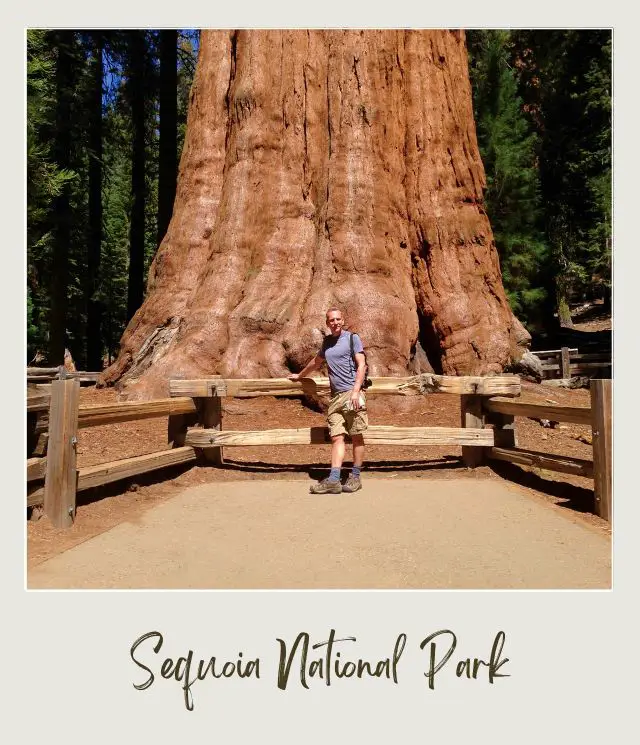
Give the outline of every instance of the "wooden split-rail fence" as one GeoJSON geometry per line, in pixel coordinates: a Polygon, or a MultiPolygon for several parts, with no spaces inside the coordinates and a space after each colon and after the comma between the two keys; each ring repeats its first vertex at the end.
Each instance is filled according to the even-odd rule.
{"type": "Polygon", "coordinates": [[[83,384],[95,384],[100,374],[99,372],[77,371],[70,371],[62,365],[50,368],[38,367],[27,367],[26,371],[27,383],[38,384],[44,384],[49,383],[54,380],[69,379],[74,379],[83,384]]]}
{"type": "MultiPolygon", "coordinates": [[[[229,397],[286,396],[316,395],[329,392],[328,378],[310,378],[295,382],[287,379],[224,379],[219,377],[195,380],[170,380],[170,398],[99,405],[79,405],[79,381],[71,379],[53,381],[50,392],[32,392],[27,401],[31,455],[27,462],[27,507],[41,507],[56,527],[70,527],[75,517],[77,492],[166,467],[198,460],[224,466],[223,449],[228,447],[270,445],[310,445],[331,443],[327,427],[241,431],[225,431],[222,427],[222,400],[229,397]],[[168,417],[168,438],[170,449],[84,468],[76,469],[76,447],[78,432],[82,428],[155,417],[168,417]]],[[[374,378],[367,395],[399,395],[458,394],[461,401],[461,427],[424,427],[370,426],[365,435],[365,443],[380,445],[460,445],[464,464],[473,468],[493,459],[594,478],[595,513],[611,521],[611,380],[591,380],[591,407],[569,407],[518,402],[522,387],[518,376],[462,377],[425,374],[406,378],[374,378]],[[514,421],[517,416],[591,425],[594,460],[584,460],[518,448],[514,421]]]]}
{"type": "Polygon", "coordinates": [[[611,377],[612,367],[612,359],[610,351],[579,353],[577,348],[563,347],[559,349],[534,351],[531,352],[541,361],[544,377],[548,379],[562,378],[566,379],[577,376],[594,377],[611,377]]]}

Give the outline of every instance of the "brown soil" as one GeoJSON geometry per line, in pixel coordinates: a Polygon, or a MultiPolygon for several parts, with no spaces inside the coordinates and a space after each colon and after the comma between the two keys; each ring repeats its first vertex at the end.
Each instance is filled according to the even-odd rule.
{"type": "MultiPolygon", "coordinates": [[[[144,511],[176,495],[187,486],[219,481],[298,478],[302,475],[319,478],[326,474],[329,446],[307,446],[299,448],[262,446],[226,449],[224,468],[204,466],[181,467],[145,475],[95,490],[79,493],[76,523],[68,530],[56,530],[46,518],[27,523],[27,566],[32,567],[125,521],[136,521],[144,511]]],[[[610,532],[608,523],[592,515],[593,481],[585,478],[497,463],[476,469],[473,475],[481,479],[507,479],[525,489],[532,498],[560,509],[576,519],[606,533],[610,532]]],[[[161,450],[167,447],[167,419],[153,419],[80,430],[78,449],[78,468],[161,450]]],[[[405,476],[442,479],[471,475],[460,463],[460,447],[401,447],[371,446],[367,449],[366,469],[377,477],[398,478],[405,476]]],[[[324,414],[307,409],[301,400],[266,398],[228,400],[224,405],[223,428],[241,430],[315,426],[324,424],[324,414]]],[[[432,395],[424,398],[370,397],[369,418],[371,423],[405,426],[459,426],[460,398],[452,395],[432,395]]],[[[517,420],[518,445],[525,448],[589,459],[593,451],[588,443],[591,428],[582,425],[560,424],[553,428],[543,428],[538,422],[523,418],[517,420]]],[[[522,400],[566,405],[589,406],[588,390],[566,390],[523,382],[522,400]]],[[[111,389],[82,388],[81,403],[104,403],[117,400],[117,394],[111,389]]]]}
{"type": "Polygon", "coordinates": [[[606,331],[612,331],[612,326],[610,314],[604,313],[601,315],[597,315],[587,320],[574,322],[574,329],[581,331],[595,332],[606,331]]]}

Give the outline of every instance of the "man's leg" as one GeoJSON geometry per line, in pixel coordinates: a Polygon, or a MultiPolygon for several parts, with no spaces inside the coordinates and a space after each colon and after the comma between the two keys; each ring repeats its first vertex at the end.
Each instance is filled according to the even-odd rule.
{"type": "Polygon", "coordinates": [[[343,435],[332,436],[332,441],[331,464],[332,470],[336,468],[341,470],[345,454],[345,439],[343,435]]]}
{"type": "Polygon", "coordinates": [[[364,438],[362,434],[351,434],[353,446],[353,466],[352,471],[343,487],[343,491],[351,493],[357,491],[362,488],[360,473],[364,458],[364,438]]]}
{"type": "Polygon", "coordinates": [[[319,483],[312,486],[310,490],[313,494],[336,493],[340,493],[342,489],[340,478],[341,467],[344,459],[345,451],[345,447],[344,434],[332,436],[331,472],[328,477],[319,483]]]}
{"type": "Polygon", "coordinates": [[[361,469],[364,459],[364,438],[362,434],[352,434],[353,454],[353,465],[359,469],[361,469]]]}
{"type": "Polygon", "coordinates": [[[345,452],[345,425],[344,418],[341,408],[342,399],[336,395],[330,404],[328,412],[328,423],[331,436],[332,445],[331,462],[331,471],[328,477],[319,483],[312,486],[310,490],[313,494],[336,493],[340,493],[342,489],[340,478],[340,474],[345,452]]]}

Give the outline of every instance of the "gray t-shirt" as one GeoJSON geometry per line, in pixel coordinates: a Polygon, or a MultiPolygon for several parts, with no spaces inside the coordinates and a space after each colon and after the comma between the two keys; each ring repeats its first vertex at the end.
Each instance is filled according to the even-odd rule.
{"type": "MultiPolygon", "coordinates": [[[[356,367],[355,362],[351,354],[350,343],[351,332],[343,330],[337,339],[332,335],[328,335],[325,339],[319,355],[325,359],[328,367],[331,390],[335,393],[348,391],[352,389],[355,383],[356,375],[356,367]]],[[[353,334],[353,353],[361,353],[365,350],[358,334],[353,334]]]]}

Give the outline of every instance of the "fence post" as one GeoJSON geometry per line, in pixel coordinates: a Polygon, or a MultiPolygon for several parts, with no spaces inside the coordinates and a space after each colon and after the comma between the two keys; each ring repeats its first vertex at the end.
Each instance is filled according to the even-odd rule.
{"type": "Polygon", "coordinates": [[[198,413],[178,414],[168,415],[168,443],[174,448],[180,447],[184,446],[188,427],[195,426],[198,420],[198,413]]]}
{"type": "MultiPolygon", "coordinates": [[[[219,431],[222,429],[222,399],[215,390],[210,397],[199,399],[199,415],[201,426],[205,429],[209,429],[219,431]]],[[[204,460],[215,465],[224,465],[223,452],[223,447],[218,447],[201,449],[201,455],[204,460]]]]}
{"type": "Polygon", "coordinates": [[[594,486],[595,508],[596,514],[610,522],[612,510],[612,381],[608,379],[591,379],[590,384],[594,473],[594,486]]]}
{"type": "MultiPolygon", "coordinates": [[[[471,428],[484,428],[484,415],[481,396],[470,394],[461,394],[461,426],[471,428]]],[[[484,460],[485,451],[483,447],[479,446],[462,446],[462,459],[465,466],[472,468],[481,465],[484,460]]]]}
{"type": "Polygon", "coordinates": [[[51,385],[51,396],[46,470],[44,492],[44,511],[55,527],[66,528],[71,526],[75,517],[77,476],[76,467],[76,449],[78,425],[78,413],[80,385],[78,380],[54,380],[51,385]]]}
{"type": "Polygon", "coordinates": [[[561,353],[560,378],[566,379],[571,377],[569,347],[561,347],[561,353]]]}
{"type": "Polygon", "coordinates": [[[517,447],[517,438],[515,426],[515,416],[511,415],[494,412],[487,412],[485,416],[485,422],[493,425],[494,431],[494,446],[499,447],[510,448],[517,447]]]}

